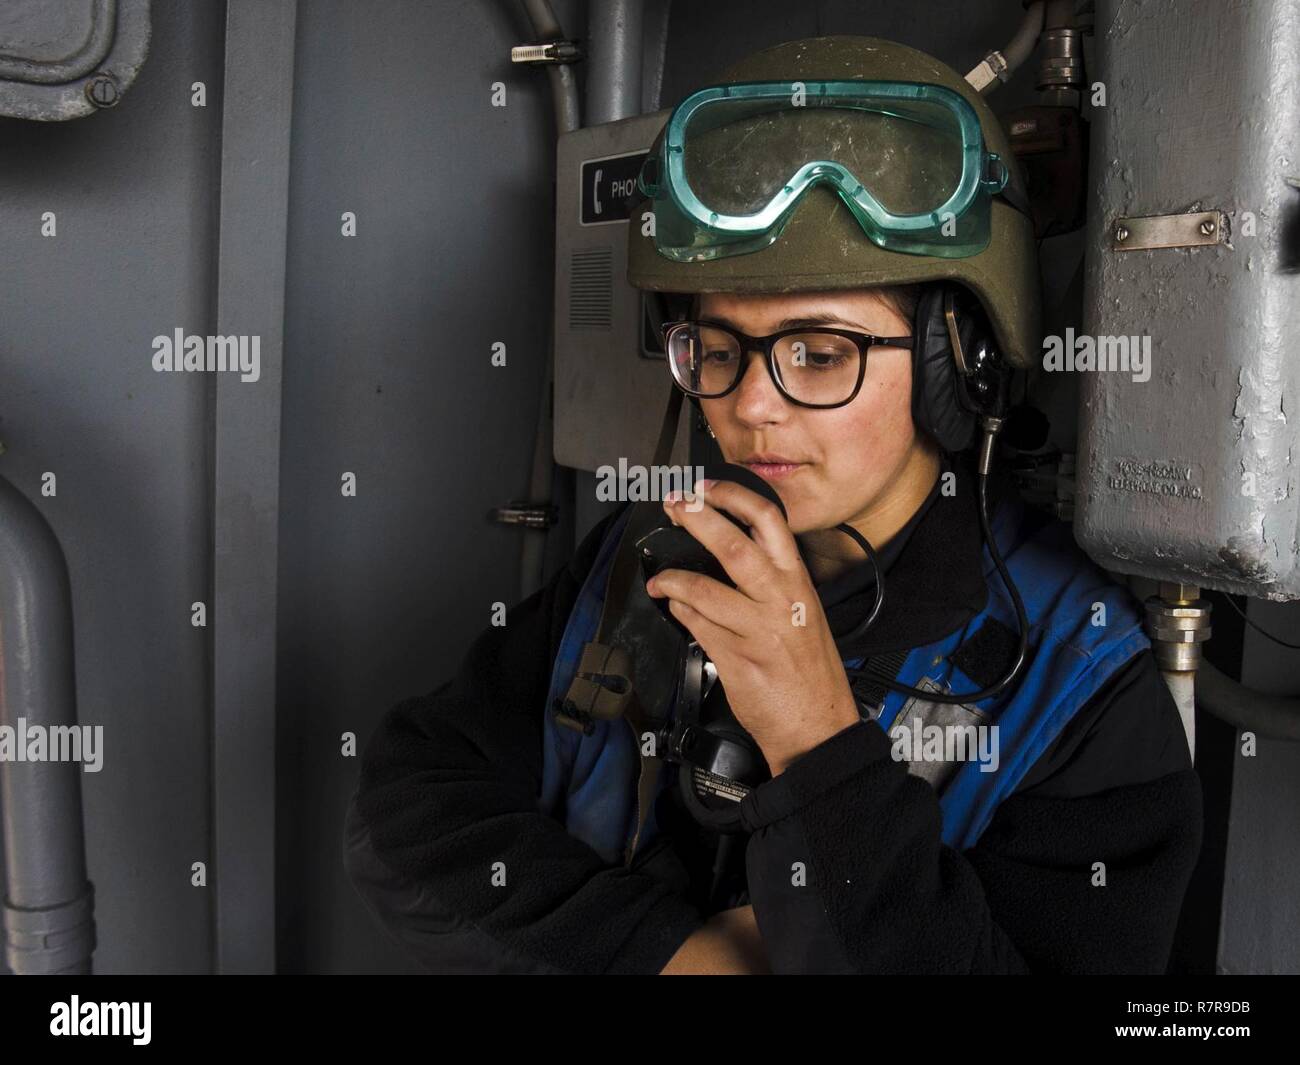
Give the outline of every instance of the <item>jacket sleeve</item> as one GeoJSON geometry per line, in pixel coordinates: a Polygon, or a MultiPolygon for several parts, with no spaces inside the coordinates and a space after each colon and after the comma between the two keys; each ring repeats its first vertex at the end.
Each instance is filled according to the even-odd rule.
{"type": "Polygon", "coordinates": [[[775,972],[879,973],[1164,972],[1181,904],[1201,843],[1201,795],[1176,709],[1149,651],[1143,651],[1113,675],[1040,758],[1016,792],[1003,801],[976,846],[962,853],[942,843],[939,801],[929,784],[892,759],[889,739],[874,721],[865,720],[826,740],[748,796],[741,805],[750,839],[745,862],[755,914],[775,972]],[[1105,887],[1096,881],[1096,862],[1105,863],[1105,887]]]}
{"type": "Polygon", "coordinates": [[[553,661],[573,602],[612,516],[592,531],[572,562],[548,586],[508,612],[507,625],[486,630],[477,639],[454,678],[426,696],[405,701],[387,713],[366,748],[345,825],[344,856],[349,877],[374,916],[428,969],[447,972],[657,973],[703,919],[675,887],[672,876],[642,865],[630,870],[605,865],[597,853],[538,808],[542,766],[542,720],[553,661]]]}

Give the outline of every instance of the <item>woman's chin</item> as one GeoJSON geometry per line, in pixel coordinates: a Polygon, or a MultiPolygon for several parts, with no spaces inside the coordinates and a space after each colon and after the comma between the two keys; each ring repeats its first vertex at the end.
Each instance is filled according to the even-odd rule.
{"type": "Polygon", "coordinates": [[[793,534],[798,534],[814,530],[822,527],[819,502],[816,497],[803,492],[780,487],[777,491],[786,513],[786,520],[793,534]]]}
{"type": "Polygon", "coordinates": [[[819,529],[821,525],[815,516],[806,505],[791,505],[787,502],[787,521],[792,533],[796,536],[819,529]]]}

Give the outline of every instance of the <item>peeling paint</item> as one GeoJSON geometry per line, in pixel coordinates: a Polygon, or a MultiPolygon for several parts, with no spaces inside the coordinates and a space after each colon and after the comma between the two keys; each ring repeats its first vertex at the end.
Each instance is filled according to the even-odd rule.
{"type": "Polygon", "coordinates": [[[1094,248],[1107,244],[1107,225],[1117,217],[1216,209],[1226,213],[1219,245],[1113,255],[1087,252],[1084,327],[1094,335],[1133,332],[1137,321],[1153,342],[1152,389],[1108,378],[1079,382],[1080,476],[1076,530],[1084,528],[1100,562],[1122,558],[1128,572],[1263,595],[1289,590],[1300,597],[1300,563],[1287,545],[1300,536],[1300,489],[1290,462],[1300,451],[1286,407],[1300,381],[1292,340],[1300,334],[1300,301],[1274,266],[1278,214],[1295,194],[1278,179],[1296,168],[1278,161],[1300,159],[1300,75],[1293,45],[1279,48],[1278,30],[1295,27],[1296,0],[1201,5],[1178,18],[1176,0],[1104,0],[1097,4],[1097,31],[1111,106],[1095,115],[1089,233],[1094,248]],[[1121,456],[1202,466],[1206,491],[1202,505],[1106,489],[1112,463],[1121,456]],[[1257,497],[1243,496],[1241,473],[1255,474],[1257,497]],[[1259,235],[1243,235],[1243,211],[1253,212],[1259,235]]]}
{"type": "Polygon", "coordinates": [[[1229,568],[1233,576],[1244,579],[1251,583],[1272,583],[1275,579],[1275,573],[1268,563],[1259,558],[1257,552],[1248,548],[1259,545],[1244,545],[1241,537],[1232,537],[1228,545],[1219,549],[1218,556],[1229,568]]]}

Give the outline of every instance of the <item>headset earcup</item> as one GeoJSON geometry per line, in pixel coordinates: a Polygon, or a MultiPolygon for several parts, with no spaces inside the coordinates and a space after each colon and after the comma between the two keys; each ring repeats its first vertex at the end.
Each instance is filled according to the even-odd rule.
{"type": "MultiPolygon", "coordinates": [[[[914,328],[912,411],[914,421],[919,428],[929,433],[943,449],[949,452],[961,451],[973,443],[976,426],[975,417],[963,408],[958,392],[957,371],[944,313],[944,302],[949,286],[935,283],[927,288],[918,302],[914,328]]],[[[957,315],[964,341],[972,323],[968,315],[957,315]]]]}

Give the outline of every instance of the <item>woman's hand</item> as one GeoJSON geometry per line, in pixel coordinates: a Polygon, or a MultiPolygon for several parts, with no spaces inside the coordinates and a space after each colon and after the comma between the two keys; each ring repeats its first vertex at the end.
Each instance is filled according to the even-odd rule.
{"type": "Polygon", "coordinates": [[[759,745],[774,777],[785,770],[790,762],[862,718],[815,589],[789,527],[777,506],[749,489],[730,481],[701,481],[703,503],[687,505],[673,492],[663,501],[666,514],[710,551],[737,585],[733,589],[705,575],[677,569],[663,570],[647,583],[647,594],[669,598],[669,610],[691,633],[715,666],[734,716],[759,745]],[[751,528],[750,537],[720,513],[718,507],[734,515],[751,528]]]}
{"type": "Polygon", "coordinates": [[[752,905],[722,911],[712,917],[686,940],[662,970],[660,975],[769,975],[771,970],[758,928],[752,905]]]}

